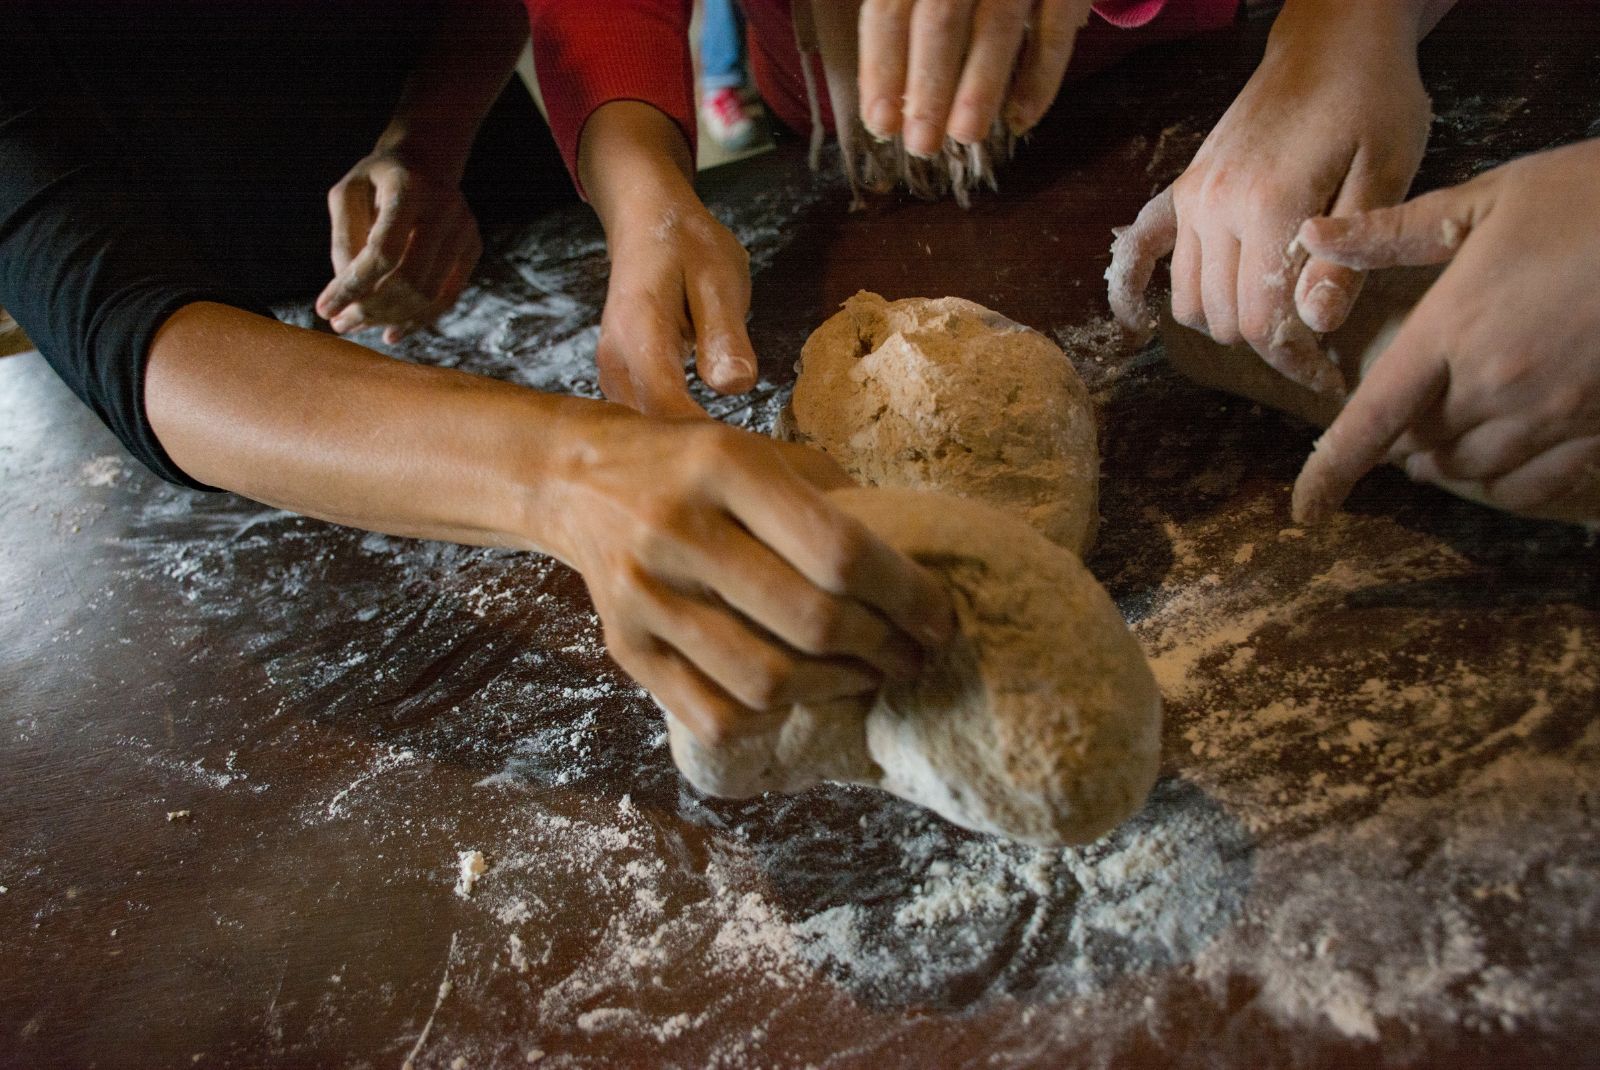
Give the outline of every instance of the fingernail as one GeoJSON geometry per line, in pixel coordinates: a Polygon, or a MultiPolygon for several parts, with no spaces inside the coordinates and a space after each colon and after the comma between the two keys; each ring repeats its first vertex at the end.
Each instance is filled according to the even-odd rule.
{"type": "Polygon", "coordinates": [[[942,141],[942,131],[926,120],[914,119],[906,124],[903,134],[904,143],[908,152],[915,157],[922,159],[932,159],[937,153],[942,141]]]}
{"type": "Polygon", "coordinates": [[[747,383],[753,384],[756,377],[756,367],[749,359],[742,356],[729,355],[724,361],[722,368],[722,376],[725,383],[730,386],[747,383]]]}
{"type": "Polygon", "coordinates": [[[946,132],[950,138],[963,145],[971,145],[981,142],[987,136],[988,130],[982,123],[980,117],[969,109],[963,108],[950,117],[946,132]]]}
{"type": "Polygon", "coordinates": [[[1014,137],[1022,137],[1034,124],[1030,117],[1032,111],[1031,107],[1025,108],[1021,102],[1014,101],[1007,105],[1004,114],[1004,122],[1010,135],[1014,137]]]}
{"type": "Polygon", "coordinates": [[[1349,291],[1330,279],[1323,279],[1315,284],[1307,294],[1304,309],[1307,325],[1319,333],[1328,333],[1340,326],[1349,313],[1351,303],[1349,291]]]}
{"type": "Polygon", "coordinates": [[[330,321],[330,326],[334,331],[342,334],[349,330],[355,321],[355,317],[346,312],[340,314],[330,321]]]}
{"type": "Polygon", "coordinates": [[[892,102],[885,98],[879,98],[870,105],[866,117],[866,125],[870,133],[879,140],[888,140],[892,135],[897,110],[892,102]]]}

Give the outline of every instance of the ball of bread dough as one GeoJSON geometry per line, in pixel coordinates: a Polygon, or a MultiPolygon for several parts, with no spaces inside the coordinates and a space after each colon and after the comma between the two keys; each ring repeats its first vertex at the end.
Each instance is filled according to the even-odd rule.
{"type": "Polygon", "coordinates": [[[1098,458],[1094,412],[1084,385],[1062,350],[1041,334],[975,303],[957,298],[887,300],[863,291],[814,332],[803,348],[793,395],[779,434],[820,447],[857,479],[872,485],[937,490],[986,502],[1017,515],[1053,541],[1082,555],[1093,539],[1097,523],[1098,458]]]}
{"type": "Polygon", "coordinates": [[[1075,556],[1013,517],[977,502],[905,489],[849,488],[831,492],[830,499],[901,551],[942,577],[953,592],[959,635],[913,682],[888,684],[874,698],[797,708],[779,731],[708,748],[669,714],[669,740],[678,767],[695,786],[710,794],[739,798],[769,790],[798,791],[826,779],[870,785],[927,807],[960,826],[1044,846],[1087,843],[1135,812],[1155,780],[1159,753],[1160,705],[1158,690],[1141,650],[1111,600],[1075,556]]]}

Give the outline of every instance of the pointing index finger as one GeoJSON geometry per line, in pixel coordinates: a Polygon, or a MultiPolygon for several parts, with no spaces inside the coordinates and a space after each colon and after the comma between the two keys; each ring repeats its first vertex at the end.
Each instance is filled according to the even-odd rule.
{"type": "Polygon", "coordinates": [[[1384,460],[1397,439],[1443,396],[1448,386],[1448,367],[1441,355],[1427,343],[1427,302],[1417,306],[1389,348],[1378,357],[1348,403],[1316,443],[1296,481],[1292,498],[1294,520],[1307,524],[1320,522],[1337,510],[1360,478],[1384,460]]]}

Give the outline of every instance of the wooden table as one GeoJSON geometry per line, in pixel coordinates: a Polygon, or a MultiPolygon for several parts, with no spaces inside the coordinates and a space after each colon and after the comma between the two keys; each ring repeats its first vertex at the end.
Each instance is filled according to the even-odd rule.
{"type": "MultiPolygon", "coordinates": [[[[1148,650],[1167,697],[1165,773],[1144,813],[1104,843],[1076,852],[1038,852],[969,835],[864,790],[725,804],[696,798],[673,773],[653,706],[608,663],[579,578],[536,557],[371,536],[161,484],[137,467],[33,354],[0,363],[0,1066],[360,1066],[560,1066],[1600,1066],[1600,655],[1600,563],[1583,531],[1502,517],[1380,473],[1363,484],[1339,524],[1302,532],[1287,519],[1287,490],[1313,432],[1176,380],[1154,349],[1133,357],[1115,349],[1100,282],[1111,228],[1175,175],[1250,72],[1266,31],[1262,22],[1147,54],[1078,89],[973,210],[884,200],[853,216],[838,181],[811,178],[796,147],[707,176],[706,197],[752,247],[763,387],[717,411],[759,430],[771,422],[803,337],[852,291],[970,297],[1054,335],[1079,364],[1100,405],[1104,438],[1103,537],[1091,560],[1148,650]],[[470,896],[455,894],[457,852],[478,848],[491,865],[470,896]]],[[[1600,132],[1600,18],[1588,4],[1524,13],[1507,2],[1465,4],[1424,48],[1438,119],[1422,185],[1456,181],[1509,156],[1600,132]]],[[[598,228],[577,208],[504,241],[461,311],[402,355],[592,394],[588,361],[606,275],[598,228]]]]}

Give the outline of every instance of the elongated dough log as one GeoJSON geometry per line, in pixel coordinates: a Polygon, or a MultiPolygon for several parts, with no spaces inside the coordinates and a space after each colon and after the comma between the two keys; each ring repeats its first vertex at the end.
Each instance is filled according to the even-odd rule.
{"type": "MultiPolygon", "coordinates": [[[[1201,385],[1244,397],[1326,428],[1340,411],[1341,403],[1289,381],[1265,363],[1248,345],[1222,346],[1203,334],[1176,323],[1167,313],[1162,320],[1161,330],[1169,361],[1183,375],[1201,385]]],[[[1324,339],[1325,348],[1340,368],[1348,388],[1353,390],[1365,373],[1391,343],[1404,320],[1440,272],[1437,268],[1403,268],[1371,273],[1347,322],[1324,339]]],[[[1568,497],[1526,514],[1537,518],[1591,524],[1600,521],[1600,480],[1591,479],[1576,487],[1568,497]]],[[[1479,482],[1446,480],[1436,485],[1458,496],[1493,507],[1479,482]]]]}

